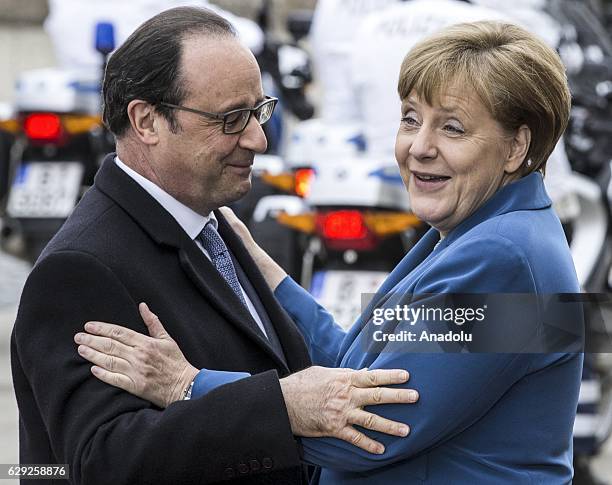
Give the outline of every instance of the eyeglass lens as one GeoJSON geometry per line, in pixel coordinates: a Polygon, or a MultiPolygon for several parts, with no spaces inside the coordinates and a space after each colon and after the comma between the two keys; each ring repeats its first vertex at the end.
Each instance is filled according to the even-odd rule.
{"type": "MultiPolygon", "coordinates": [[[[225,118],[225,132],[229,134],[242,131],[246,126],[250,118],[251,110],[246,109],[229,114],[225,118]]],[[[274,102],[268,102],[263,105],[253,112],[259,124],[264,124],[269,120],[272,114],[274,106],[274,102]]]]}

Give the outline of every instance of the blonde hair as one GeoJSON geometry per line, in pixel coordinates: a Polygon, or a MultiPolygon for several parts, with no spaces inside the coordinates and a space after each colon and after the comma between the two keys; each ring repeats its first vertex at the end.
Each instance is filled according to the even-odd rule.
{"type": "Polygon", "coordinates": [[[571,99],[564,67],[557,53],[536,36],[513,24],[493,21],[481,21],[454,25],[439,32],[417,44],[405,57],[401,67],[398,89],[401,100],[406,99],[412,91],[432,105],[443,91],[454,85],[470,86],[498,123],[509,133],[513,133],[522,125],[527,125],[531,131],[531,143],[525,160],[533,160],[529,167],[525,162],[521,168],[521,177],[539,169],[544,174],[546,161],[566,128],[569,118],[571,99]]]}

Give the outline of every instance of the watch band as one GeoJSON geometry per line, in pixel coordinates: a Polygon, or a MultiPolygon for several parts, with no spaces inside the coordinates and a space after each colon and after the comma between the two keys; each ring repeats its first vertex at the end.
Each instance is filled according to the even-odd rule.
{"type": "Polygon", "coordinates": [[[183,395],[182,400],[190,400],[195,380],[192,380],[188,387],[183,391],[183,395]]]}

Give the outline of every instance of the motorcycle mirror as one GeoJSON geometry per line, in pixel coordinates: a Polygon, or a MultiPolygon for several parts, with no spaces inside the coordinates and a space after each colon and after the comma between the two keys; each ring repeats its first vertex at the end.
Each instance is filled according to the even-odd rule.
{"type": "Polygon", "coordinates": [[[290,13],[287,18],[287,29],[292,36],[295,42],[297,42],[307,36],[309,33],[312,22],[313,13],[308,10],[297,10],[290,13]]]}
{"type": "Polygon", "coordinates": [[[102,54],[106,56],[112,52],[115,48],[115,42],[114,27],[112,23],[108,22],[99,22],[96,24],[95,35],[95,49],[102,54]]]}

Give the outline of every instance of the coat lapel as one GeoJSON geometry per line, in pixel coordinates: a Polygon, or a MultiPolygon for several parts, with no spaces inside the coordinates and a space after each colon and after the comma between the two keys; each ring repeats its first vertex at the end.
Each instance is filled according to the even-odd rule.
{"type": "Polygon", "coordinates": [[[283,349],[289,368],[293,371],[299,370],[311,365],[310,357],[302,336],[294,323],[277,301],[258,268],[240,239],[231,228],[225,219],[219,212],[214,211],[219,224],[219,233],[240,264],[257,293],[268,315],[283,349]]]}
{"type": "Polygon", "coordinates": [[[279,356],[274,351],[269,342],[264,336],[249,312],[211,263],[202,253],[192,240],[190,245],[179,249],[179,258],[182,268],[197,288],[216,308],[227,320],[246,334],[273,359],[279,368],[288,371],[287,366],[279,356]]]}

